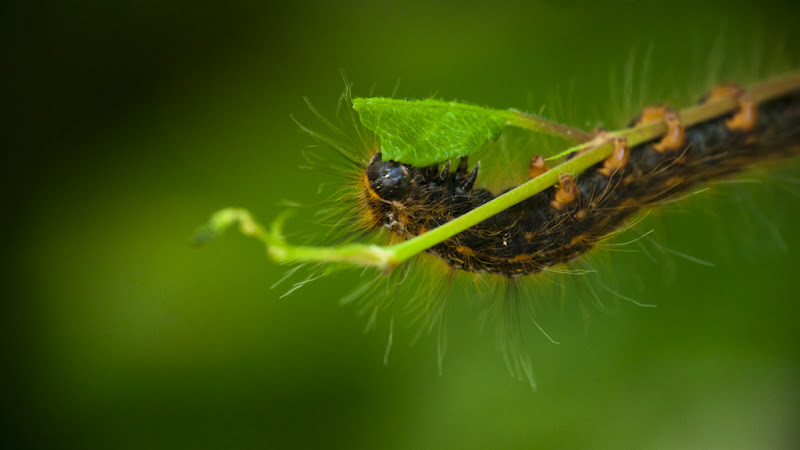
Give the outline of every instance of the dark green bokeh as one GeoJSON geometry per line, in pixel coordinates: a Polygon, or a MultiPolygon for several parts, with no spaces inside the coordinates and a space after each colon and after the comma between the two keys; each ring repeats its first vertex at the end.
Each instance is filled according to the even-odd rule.
{"type": "MultiPolygon", "coordinates": [[[[381,364],[388,326],[364,335],[364,320],[336,301],[357,282],[358,273],[316,281],[282,301],[270,286],[285,270],[267,261],[259,244],[234,235],[201,249],[190,248],[187,237],[215,208],[244,205],[267,221],[277,215],[279,200],[316,201],[319,175],[298,169],[301,149],[312,140],[298,131],[288,115],[314,123],[301,98],[307,95],[324,114],[332,115],[341,89],[340,68],[355,82],[355,95],[390,94],[400,78],[400,97],[458,99],[497,108],[555,108],[582,121],[579,126],[620,125],[608,104],[610,84],[622,90],[622,73],[630,54],[654,49],[646,98],[686,94],[714,68],[751,60],[751,47],[765,47],[758,68],[768,72],[780,53],[798,61],[798,12],[793,2],[687,3],[663,1],[594,6],[594,2],[497,3],[363,2],[216,5],[193,2],[130,2],[3,6],[0,24],[7,36],[8,130],[2,169],[7,247],[3,339],[7,418],[3,439],[26,448],[53,442],[59,447],[138,448],[324,447],[763,448],[789,447],[794,442],[800,396],[797,313],[799,255],[797,179],[718,189],[648,219],[666,245],[718,263],[712,269],[661,253],[654,263],[637,252],[614,259],[613,273],[656,310],[621,304],[610,315],[594,311],[588,323],[571,306],[544,325],[562,344],[532,341],[539,392],[509,378],[491,336],[475,324],[477,306],[458,296],[452,297],[444,374],[438,377],[433,337],[409,347],[414,332],[400,324],[388,367],[381,364]],[[710,49],[720,33],[725,34],[722,65],[708,62],[710,49]]],[[[319,230],[310,220],[292,219],[296,237],[319,230]]]]}

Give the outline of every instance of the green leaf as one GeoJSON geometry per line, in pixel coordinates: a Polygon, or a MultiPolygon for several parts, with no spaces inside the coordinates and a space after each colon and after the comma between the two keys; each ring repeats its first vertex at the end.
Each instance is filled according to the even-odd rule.
{"type": "Polygon", "coordinates": [[[353,104],[363,125],[381,137],[383,160],[392,160],[419,167],[424,167],[451,159],[468,155],[477,151],[490,141],[495,140],[514,114],[513,111],[494,110],[455,102],[445,102],[431,99],[412,101],[387,98],[355,98],[353,104]]]}

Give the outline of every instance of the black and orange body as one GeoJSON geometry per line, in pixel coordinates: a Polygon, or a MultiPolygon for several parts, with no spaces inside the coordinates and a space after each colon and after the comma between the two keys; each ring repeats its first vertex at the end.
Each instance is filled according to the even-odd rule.
{"type": "MultiPolygon", "coordinates": [[[[501,274],[510,278],[539,272],[549,267],[569,262],[591,249],[600,241],[623,225],[630,216],[643,208],[655,206],[703,182],[733,174],[763,160],[786,157],[800,153],[800,94],[795,93],[759,105],[754,111],[752,102],[740,98],[740,109],[726,116],[685,128],[676,112],[668,107],[649,108],[633,122],[664,120],[669,131],[659,139],[629,148],[625,140],[616,140],[613,154],[577,176],[562,175],[557,186],[550,187],[431,248],[427,251],[441,258],[454,268],[473,272],[501,274]]],[[[437,167],[418,168],[393,161],[382,161],[380,152],[372,157],[363,179],[364,201],[372,226],[387,228],[399,238],[409,239],[447,222],[495,198],[495,194],[483,189],[473,189],[478,167],[467,173],[467,158],[462,158],[457,170],[451,173],[448,165],[440,172],[437,167]]],[[[704,101],[723,95],[740,96],[736,89],[726,88],[716,92],[704,101]]],[[[533,161],[530,170],[531,177],[540,174],[543,161],[533,161]]]]}

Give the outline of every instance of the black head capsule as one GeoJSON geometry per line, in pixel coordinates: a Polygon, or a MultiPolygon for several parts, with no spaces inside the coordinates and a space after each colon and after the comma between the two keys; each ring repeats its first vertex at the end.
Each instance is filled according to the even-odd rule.
{"type": "Polygon", "coordinates": [[[390,201],[399,200],[406,198],[414,181],[414,178],[418,171],[413,167],[394,161],[381,161],[381,153],[377,153],[373,157],[366,170],[368,180],[371,189],[375,191],[381,199],[390,201]]]}

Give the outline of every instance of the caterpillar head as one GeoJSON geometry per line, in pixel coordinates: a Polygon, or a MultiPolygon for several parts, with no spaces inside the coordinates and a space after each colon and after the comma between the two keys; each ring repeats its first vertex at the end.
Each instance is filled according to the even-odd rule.
{"type": "Polygon", "coordinates": [[[412,187],[415,183],[414,179],[417,175],[418,169],[395,161],[382,161],[381,157],[381,153],[376,153],[372,158],[367,168],[366,172],[369,186],[382,200],[391,201],[396,201],[405,199],[408,195],[412,187]]]}

